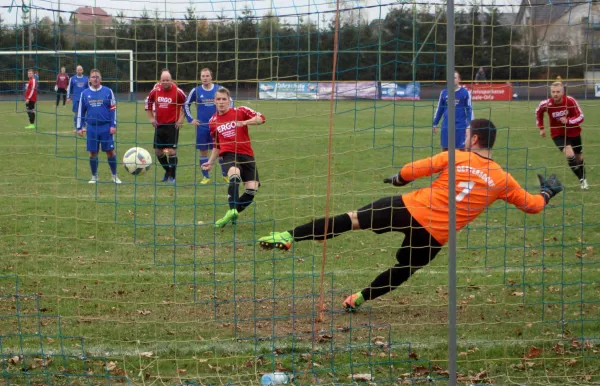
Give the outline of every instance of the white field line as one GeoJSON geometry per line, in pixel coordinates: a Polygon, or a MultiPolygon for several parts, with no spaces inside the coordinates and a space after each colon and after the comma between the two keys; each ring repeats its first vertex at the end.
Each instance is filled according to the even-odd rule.
{"type": "MultiPolygon", "coordinates": [[[[131,277],[132,273],[119,271],[112,273],[75,273],[69,272],[48,270],[44,272],[43,278],[57,277],[55,278],[64,278],[131,277]]],[[[475,268],[456,269],[458,275],[487,274],[509,272],[514,272],[521,273],[528,269],[506,268],[495,268],[493,269],[481,267],[475,268]]],[[[327,270],[325,275],[332,274],[336,277],[355,277],[357,273],[375,275],[386,268],[383,267],[375,271],[373,267],[363,269],[359,270],[339,269],[327,270]]],[[[155,266],[154,264],[147,264],[143,267],[152,267],[153,271],[147,274],[152,276],[173,277],[172,267],[168,265],[155,266]]],[[[293,275],[300,276],[313,275],[319,272],[317,269],[304,271],[297,269],[293,271],[277,270],[277,277],[289,276],[293,275]]],[[[447,275],[449,271],[445,270],[425,269],[418,270],[414,275],[423,275],[427,276],[434,275],[447,275]]],[[[187,266],[177,266],[177,277],[193,277],[194,273],[191,267],[187,266]]],[[[202,268],[213,264],[201,264],[197,263],[198,267],[195,273],[197,277],[209,276],[202,268]]],[[[582,268],[573,268],[569,266],[561,269],[560,272],[573,273],[578,273],[582,272],[582,268]]],[[[213,274],[223,277],[233,277],[233,272],[220,272],[218,271],[213,274]]],[[[596,268],[585,267],[585,272],[600,272],[600,267],[596,268]]],[[[480,285],[483,287],[502,287],[506,285],[500,283],[490,285],[480,285]]],[[[257,280],[262,280],[267,279],[268,275],[256,276],[257,280]]],[[[28,277],[35,277],[39,275],[24,275],[28,277]]],[[[156,283],[148,283],[149,286],[154,286],[156,283]]],[[[140,266],[139,262],[136,262],[136,267],[140,266]]],[[[211,270],[210,274],[212,277],[213,273],[211,270]]],[[[200,286],[208,285],[204,283],[200,286]]],[[[245,262],[239,264],[248,264],[245,262]]]]}

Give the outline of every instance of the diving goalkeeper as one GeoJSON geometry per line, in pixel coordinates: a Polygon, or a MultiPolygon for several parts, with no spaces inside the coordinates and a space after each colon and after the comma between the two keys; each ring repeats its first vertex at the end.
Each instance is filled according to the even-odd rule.
{"type": "MultiPolygon", "coordinates": [[[[401,195],[383,198],[354,211],[329,218],[327,230],[325,235],[325,219],[318,219],[285,232],[276,232],[258,240],[260,246],[266,249],[278,248],[288,250],[296,241],[329,239],[351,230],[371,230],[378,234],[394,231],[404,233],[405,237],[396,254],[398,264],[382,273],[366,288],[346,298],[342,306],[349,310],[355,310],[367,301],[381,296],[395,289],[408,279],[412,274],[432,261],[447,241],[449,232],[448,185],[448,152],[443,152],[432,157],[406,164],[396,176],[384,179],[384,183],[390,183],[396,186],[403,186],[416,179],[440,173],[430,186],[401,195]]],[[[466,151],[455,151],[456,161],[456,231],[460,230],[476,218],[497,199],[507,201],[526,213],[540,213],[553,197],[564,189],[554,174],[547,179],[538,174],[541,185],[541,193],[531,194],[524,190],[515,179],[490,157],[496,136],[496,129],[492,122],[486,119],[476,119],[471,122],[471,127],[466,129],[466,151]]]]}

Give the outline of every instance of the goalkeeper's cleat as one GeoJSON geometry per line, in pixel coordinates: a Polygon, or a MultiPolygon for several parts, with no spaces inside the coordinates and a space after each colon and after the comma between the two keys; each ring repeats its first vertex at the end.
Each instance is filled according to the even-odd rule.
{"type": "Polygon", "coordinates": [[[90,184],[94,184],[98,182],[99,180],[98,176],[96,175],[92,175],[92,177],[88,183],[90,184]]]}
{"type": "Polygon", "coordinates": [[[346,298],[342,305],[345,310],[351,312],[356,311],[365,301],[365,300],[361,292],[357,292],[359,293],[353,294],[351,295],[346,298]]]}
{"type": "Polygon", "coordinates": [[[168,174],[166,171],[162,179],[161,178],[161,182],[167,182],[168,180],[168,174]]]}
{"type": "Polygon", "coordinates": [[[176,179],[172,177],[169,177],[167,181],[168,184],[174,184],[176,183],[176,179]]]}
{"type": "Polygon", "coordinates": [[[117,175],[112,175],[112,181],[116,184],[121,184],[122,182],[118,177],[117,175]]]}
{"type": "Polygon", "coordinates": [[[206,177],[202,177],[204,178],[200,181],[200,184],[205,185],[210,183],[211,181],[211,179],[206,177]]]}
{"type": "Polygon", "coordinates": [[[222,177],[224,182],[227,183],[229,183],[229,179],[228,176],[224,176],[222,177]]]}
{"type": "Polygon", "coordinates": [[[580,180],[580,186],[581,190],[588,190],[589,188],[589,186],[586,179],[584,178],[580,180]]]}
{"type": "Polygon", "coordinates": [[[29,125],[24,128],[27,129],[35,130],[36,128],[35,124],[29,124],[29,125]]]}
{"type": "Polygon", "coordinates": [[[276,248],[286,251],[290,249],[294,241],[293,237],[290,233],[286,231],[287,232],[271,232],[269,236],[262,237],[258,241],[261,248],[269,250],[276,248]]]}
{"type": "Polygon", "coordinates": [[[230,222],[235,223],[237,219],[239,214],[237,210],[235,209],[232,209],[228,210],[224,217],[220,219],[215,222],[215,227],[220,228],[225,226],[230,222]]]}

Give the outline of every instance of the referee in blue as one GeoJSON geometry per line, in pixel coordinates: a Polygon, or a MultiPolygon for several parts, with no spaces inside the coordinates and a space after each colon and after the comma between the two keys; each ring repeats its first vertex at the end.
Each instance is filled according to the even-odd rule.
{"type": "MultiPolygon", "coordinates": [[[[455,116],[456,133],[455,140],[455,149],[465,149],[466,129],[474,118],[472,107],[472,102],[470,93],[466,88],[460,85],[461,79],[459,73],[455,71],[454,76],[454,84],[456,85],[455,96],[456,111],[455,116]]],[[[440,95],[438,106],[433,121],[433,133],[437,133],[437,126],[443,116],[440,140],[443,152],[448,150],[448,89],[443,89],[440,95]]]]}
{"type": "Polygon", "coordinates": [[[89,158],[92,177],[89,183],[94,184],[98,182],[98,153],[100,148],[106,153],[112,176],[112,181],[117,184],[122,183],[117,176],[117,162],[113,137],[116,132],[117,121],[116,100],[113,92],[110,88],[101,85],[101,75],[100,71],[96,69],[92,69],[89,76],[90,82],[90,88],[83,90],[80,97],[77,113],[76,127],[79,136],[83,136],[84,132],[87,130],[87,150],[91,158],[89,158]],[[83,129],[84,124],[86,124],[87,129],[83,129]]]}

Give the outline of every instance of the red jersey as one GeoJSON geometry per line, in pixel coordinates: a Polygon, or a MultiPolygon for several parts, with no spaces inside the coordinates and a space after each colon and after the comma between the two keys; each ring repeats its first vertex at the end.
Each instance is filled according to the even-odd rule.
{"type": "Polygon", "coordinates": [[[172,124],[177,122],[181,116],[181,110],[186,99],[185,93],[174,84],[167,91],[159,84],[157,84],[150,93],[146,99],[145,104],[145,111],[151,109],[156,112],[156,120],[158,124],[172,124]]]}
{"type": "MultiPolygon", "coordinates": [[[[498,199],[511,203],[521,210],[527,213],[538,213],[543,209],[546,203],[543,195],[539,194],[533,195],[524,190],[514,178],[493,160],[481,156],[474,152],[462,151],[456,151],[456,230],[458,231],[471,222],[498,199]]],[[[448,152],[443,152],[432,157],[410,163],[404,166],[400,172],[403,179],[409,181],[422,177],[440,173],[438,178],[434,180],[430,187],[420,189],[401,195],[406,207],[414,218],[443,246],[448,240],[448,221],[449,217],[448,200],[448,152]]]]}
{"type": "Polygon", "coordinates": [[[34,76],[28,80],[28,81],[25,93],[25,97],[26,101],[27,99],[31,102],[36,102],[37,98],[37,82],[34,76]]]}
{"type": "Polygon", "coordinates": [[[251,156],[254,156],[247,125],[237,127],[236,122],[248,120],[257,116],[265,121],[264,115],[245,106],[241,106],[236,108],[231,108],[224,114],[215,113],[209,121],[210,134],[215,140],[215,147],[219,148],[220,153],[229,152],[251,156]]]}
{"type": "Polygon", "coordinates": [[[69,85],[69,78],[68,74],[64,73],[60,73],[57,75],[56,84],[57,88],[62,89],[67,89],[69,85]]]}
{"type": "Polygon", "coordinates": [[[544,129],[544,114],[547,112],[549,116],[551,134],[552,138],[561,136],[572,137],[580,136],[581,130],[580,124],[584,122],[584,116],[577,102],[573,97],[567,96],[563,96],[562,101],[556,104],[552,98],[542,101],[536,110],[536,123],[539,129],[544,129]],[[568,124],[561,123],[560,118],[568,117],[568,124]]]}

